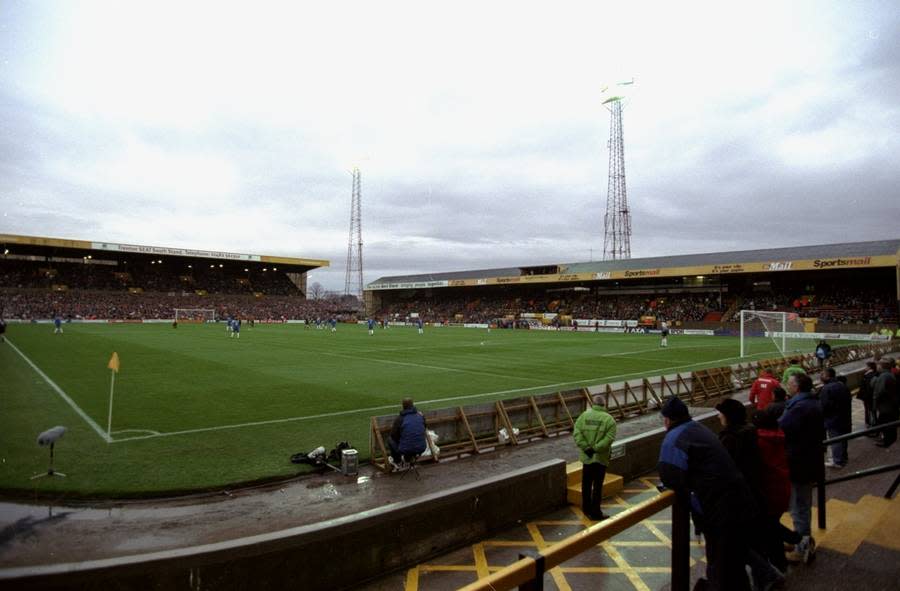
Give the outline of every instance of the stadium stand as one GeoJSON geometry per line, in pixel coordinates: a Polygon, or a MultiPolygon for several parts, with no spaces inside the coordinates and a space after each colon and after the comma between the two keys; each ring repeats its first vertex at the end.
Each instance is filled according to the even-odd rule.
{"type": "Polygon", "coordinates": [[[215,308],[217,319],[231,316],[273,321],[333,317],[341,322],[356,321],[356,313],[340,300],[307,300],[301,297],[283,296],[257,297],[253,295],[158,293],[148,292],[138,293],[85,290],[52,291],[44,289],[2,289],[0,293],[2,297],[2,315],[8,319],[45,319],[57,316],[67,319],[109,319],[113,320],[172,319],[174,308],[215,308]]]}
{"type": "Polygon", "coordinates": [[[578,318],[636,319],[645,315],[660,316],[668,319],[682,321],[703,321],[710,313],[721,312],[721,305],[716,297],[706,294],[644,295],[607,295],[598,296],[579,296],[571,298],[534,295],[530,297],[474,297],[470,299],[459,298],[447,301],[427,299],[398,302],[379,310],[377,315],[404,318],[415,312],[430,322],[462,322],[475,323],[528,313],[551,313],[578,318]]]}
{"type": "Polygon", "coordinates": [[[718,324],[736,321],[736,313],[741,307],[731,305],[739,301],[746,309],[797,312],[801,317],[816,318],[825,324],[864,327],[878,324],[897,324],[897,312],[891,301],[890,294],[862,289],[847,290],[839,294],[806,297],[761,295],[752,293],[734,294],[722,299],[722,304],[714,294],[607,295],[564,299],[509,297],[474,297],[470,300],[458,299],[443,301],[436,299],[417,299],[393,303],[379,310],[376,315],[391,318],[404,318],[416,313],[428,322],[458,322],[471,323],[490,322],[499,318],[517,317],[524,313],[551,313],[578,318],[597,318],[627,320],[635,320],[643,316],[659,317],[678,323],[703,323],[718,324]],[[726,314],[726,308],[733,308],[734,312],[726,314]],[[792,306],[795,301],[803,303],[798,307],[792,306]]]}
{"type": "Polygon", "coordinates": [[[233,294],[262,293],[268,295],[299,295],[303,293],[284,274],[276,271],[251,272],[245,268],[215,264],[194,264],[183,262],[164,264],[156,260],[146,261],[138,260],[119,266],[105,265],[103,261],[83,260],[75,262],[53,262],[9,259],[0,261],[0,287],[39,288],[52,288],[56,286],[79,289],[112,291],[134,289],[157,292],[192,291],[202,290],[212,293],[233,294]]]}
{"type": "Polygon", "coordinates": [[[900,240],[879,241],[605,261],[383,277],[371,283],[366,290],[367,310],[396,320],[417,315],[431,322],[492,323],[498,326],[519,326],[523,314],[539,315],[544,324],[565,326],[577,319],[640,321],[645,327],[662,318],[679,328],[733,329],[741,309],[790,312],[815,321],[818,331],[867,332],[898,327],[898,256],[900,240]]]}
{"type": "Polygon", "coordinates": [[[215,309],[218,317],[234,316],[249,319],[277,321],[334,317],[340,321],[355,320],[359,302],[334,296],[318,300],[306,300],[305,293],[307,271],[329,264],[324,260],[292,258],[105,243],[0,234],[3,253],[0,257],[0,316],[5,318],[39,320],[59,316],[66,319],[161,320],[173,318],[175,308],[215,309]]]}

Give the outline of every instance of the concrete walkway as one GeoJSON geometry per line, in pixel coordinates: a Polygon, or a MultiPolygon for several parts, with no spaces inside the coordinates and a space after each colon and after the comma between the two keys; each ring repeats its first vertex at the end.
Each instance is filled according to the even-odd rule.
{"type": "MultiPolygon", "coordinates": [[[[555,458],[569,462],[577,460],[576,448],[569,435],[559,437],[439,464],[422,464],[419,468],[420,478],[384,473],[364,465],[357,477],[346,477],[334,472],[299,477],[292,481],[264,487],[168,500],[99,503],[92,505],[0,503],[0,568],[100,559],[188,547],[285,529],[364,512],[399,500],[413,498],[469,483],[555,458]]],[[[638,434],[662,426],[657,414],[632,419],[620,427],[620,437],[638,434]]]]}

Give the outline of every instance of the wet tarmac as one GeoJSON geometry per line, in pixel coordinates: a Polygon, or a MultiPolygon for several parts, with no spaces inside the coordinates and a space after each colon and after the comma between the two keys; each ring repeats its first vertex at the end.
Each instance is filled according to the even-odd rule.
{"type": "MultiPolygon", "coordinates": [[[[91,506],[62,506],[51,504],[0,503],[0,568],[92,560],[188,547],[291,528],[367,511],[394,502],[481,480],[487,475],[494,475],[533,465],[548,459],[560,458],[568,462],[577,460],[577,453],[569,434],[493,452],[435,464],[420,464],[418,478],[383,473],[370,466],[362,466],[357,476],[349,477],[330,471],[264,487],[164,500],[95,503],[91,506]]],[[[620,427],[620,438],[660,427],[659,417],[655,414],[631,419],[620,427]]]]}

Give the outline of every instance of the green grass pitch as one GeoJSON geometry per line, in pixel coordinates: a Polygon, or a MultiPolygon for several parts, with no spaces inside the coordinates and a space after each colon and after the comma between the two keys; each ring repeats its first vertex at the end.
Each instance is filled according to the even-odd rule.
{"type": "MultiPolygon", "coordinates": [[[[339,325],[337,333],[294,325],[244,325],[240,339],[229,338],[223,324],[193,325],[144,324],[140,325],[71,324],[56,336],[51,324],[12,325],[8,328],[9,343],[0,345],[0,445],[0,490],[20,494],[46,492],[90,496],[132,496],[202,490],[296,474],[305,468],[289,463],[290,454],[349,440],[367,458],[369,416],[396,413],[401,397],[412,396],[420,408],[438,408],[562,390],[617,380],[737,362],[738,340],[726,337],[670,336],[668,349],[659,348],[659,336],[427,327],[424,336],[407,327],[378,328],[372,337],[362,325],[339,325]],[[49,451],[36,445],[37,434],[58,424],[70,429],[55,448],[55,468],[68,477],[30,480],[30,476],[47,470],[49,451]],[[110,386],[109,358],[114,350],[121,358],[121,370],[116,376],[111,442],[106,441],[110,386]]],[[[761,339],[758,351],[775,351],[770,342],[761,339]]]]}

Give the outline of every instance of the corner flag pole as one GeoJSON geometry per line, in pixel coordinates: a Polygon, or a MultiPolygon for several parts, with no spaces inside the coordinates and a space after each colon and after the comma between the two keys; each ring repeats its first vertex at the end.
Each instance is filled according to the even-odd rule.
{"type": "Polygon", "coordinates": [[[118,373],[120,366],[119,356],[114,351],[108,363],[108,367],[111,371],[111,378],[110,393],[108,417],[107,438],[108,444],[111,440],[111,427],[113,404],[115,376],[118,373]]]}

